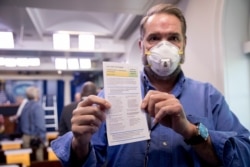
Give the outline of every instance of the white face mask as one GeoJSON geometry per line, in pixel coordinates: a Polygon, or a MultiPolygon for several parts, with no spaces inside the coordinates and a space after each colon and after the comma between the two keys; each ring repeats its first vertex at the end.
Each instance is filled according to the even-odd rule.
{"type": "Polygon", "coordinates": [[[180,55],[181,54],[179,48],[167,41],[163,41],[161,42],[160,42],[149,50],[150,51],[146,52],[147,58],[148,63],[151,69],[158,75],[164,77],[168,76],[174,72],[177,68],[180,63],[181,58],[180,55]]]}

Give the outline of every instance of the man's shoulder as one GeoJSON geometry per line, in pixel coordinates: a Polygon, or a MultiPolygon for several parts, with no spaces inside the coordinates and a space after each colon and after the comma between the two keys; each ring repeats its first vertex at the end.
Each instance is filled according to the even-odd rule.
{"type": "Polygon", "coordinates": [[[194,79],[186,77],[185,80],[185,82],[189,84],[194,85],[205,87],[215,87],[210,83],[205,81],[201,81],[194,79]]]}
{"type": "Polygon", "coordinates": [[[78,102],[73,102],[69,104],[65,106],[64,105],[64,110],[73,109],[71,108],[76,108],[78,104],[78,102]]]}
{"type": "Polygon", "coordinates": [[[220,91],[211,83],[203,81],[199,81],[194,79],[188,78],[186,78],[185,81],[185,85],[188,86],[189,89],[193,89],[192,88],[196,90],[206,90],[208,92],[212,93],[212,92],[217,94],[219,93],[220,95],[220,91]]]}

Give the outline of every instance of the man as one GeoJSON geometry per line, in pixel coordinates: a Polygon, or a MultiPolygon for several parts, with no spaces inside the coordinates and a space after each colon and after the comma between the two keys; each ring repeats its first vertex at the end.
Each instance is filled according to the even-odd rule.
{"type": "Polygon", "coordinates": [[[0,81],[0,105],[6,105],[10,104],[9,98],[5,90],[5,83],[2,81],[0,81]]]}
{"type": "Polygon", "coordinates": [[[43,161],[44,159],[44,146],[46,141],[46,137],[45,116],[45,112],[42,106],[39,101],[40,97],[40,92],[38,88],[33,86],[31,86],[26,89],[26,93],[27,101],[22,110],[19,119],[19,127],[22,134],[23,145],[22,143],[23,148],[28,148],[32,147],[35,148],[35,153],[37,162],[38,161],[43,161]],[[31,144],[34,143],[35,145],[31,144]]]}
{"type": "Polygon", "coordinates": [[[101,97],[94,96],[90,96],[84,101],[79,104],[72,117],[72,133],[68,133],[54,142],[52,146],[55,152],[65,166],[98,166],[121,167],[134,166],[141,167],[145,166],[152,167],[156,166],[160,167],[171,166],[177,167],[192,166],[250,166],[250,142],[249,138],[250,134],[248,130],[242,126],[236,117],[230,110],[223,96],[211,84],[198,82],[184,76],[180,64],[184,62],[184,51],[186,44],[186,24],[184,16],[178,8],[167,4],[160,4],[151,8],[141,22],[140,33],[141,31],[140,47],[143,53],[143,60],[144,68],[141,79],[144,96],[141,107],[147,114],[149,118],[148,122],[150,129],[150,140],[109,147],[107,143],[105,119],[105,111],[111,107],[110,103],[101,97]]]}
{"type": "MultiPolygon", "coordinates": [[[[76,108],[79,101],[75,101],[67,105],[63,108],[59,124],[59,134],[60,136],[63,135],[68,132],[71,131],[71,123],[72,111],[76,108]]],[[[93,82],[89,81],[88,81],[83,84],[82,89],[80,94],[81,98],[81,100],[85,98],[90,95],[97,95],[97,90],[96,86],[93,82]]]]}
{"type": "MultiPolygon", "coordinates": [[[[0,135],[4,132],[5,128],[4,124],[5,120],[4,122],[4,117],[1,113],[0,116],[0,135]]],[[[0,138],[1,140],[1,136],[0,138]]]]}
{"type": "Polygon", "coordinates": [[[82,100],[81,97],[82,99],[81,94],[80,92],[76,92],[74,96],[74,101],[76,102],[80,102],[82,100]]]}

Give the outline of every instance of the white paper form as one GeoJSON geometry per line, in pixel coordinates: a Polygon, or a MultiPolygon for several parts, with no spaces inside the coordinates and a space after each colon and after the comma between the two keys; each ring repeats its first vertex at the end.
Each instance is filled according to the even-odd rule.
{"type": "Polygon", "coordinates": [[[107,132],[108,142],[110,146],[128,143],[145,140],[149,140],[149,131],[147,123],[146,113],[141,110],[140,107],[142,99],[141,97],[140,76],[139,70],[136,66],[132,66],[124,63],[108,62],[103,62],[103,68],[105,99],[111,103],[111,108],[107,111],[106,118],[107,132]]]}

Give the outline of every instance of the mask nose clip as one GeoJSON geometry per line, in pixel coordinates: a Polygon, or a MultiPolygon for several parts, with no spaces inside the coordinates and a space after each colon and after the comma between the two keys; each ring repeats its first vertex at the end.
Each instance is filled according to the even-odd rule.
{"type": "Polygon", "coordinates": [[[171,64],[172,64],[170,59],[161,59],[160,62],[161,60],[161,65],[166,68],[171,66],[171,64]]]}

